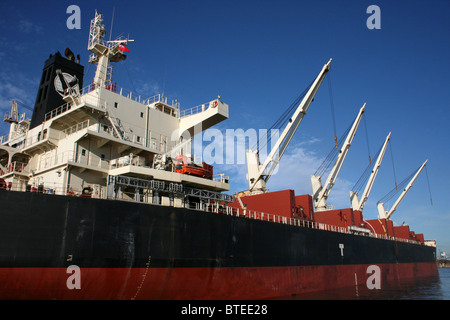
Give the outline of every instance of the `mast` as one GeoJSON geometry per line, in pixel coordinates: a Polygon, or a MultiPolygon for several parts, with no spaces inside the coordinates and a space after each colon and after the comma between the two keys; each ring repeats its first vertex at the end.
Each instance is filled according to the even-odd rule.
{"type": "Polygon", "coordinates": [[[321,176],[312,175],[311,180],[313,192],[313,196],[315,209],[319,211],[323,211],[327,209],[327,205],[326,201],[333,187],[336,180],[341,169],[358,127],[363,114],[365,110],[366,103],[364,103],[357,116],[339,152],[339,154],[333,167],[324,185],[322,187],[321,180],[321,176]]]}
{"type": "Polygon", "coordinates": [[[93,52],[89,59],[89,63],[96,64],[97,62],[97,67],[94,79],[94,83],[95,87],[104,86],[112,79],[108,77],[112,74],[108,71],[110,62],[118,62],[126,59],[126,55],[122,52],[129,50],[125,46],[130,42],[134,42],[134,40],[126,39],[118,39],[111,41],[104,41],[104,37],[106,33],[105,26],[102,24],[103,20],[103,15],[96,12],[95,10],[95,17],[91,21],[88,48],[89,51],[93,52]]]}
{"type": "Polygon", "coordinates": [[[378,172],[386,150],[388,143],[390,139],[391,133],[389,133],[385,140],[377,159],[374,165],[366,186],[360,200],[358,198],[358,192],[350,191],[350,197],[352,205],[352,209],[355,210],[362,211],[367,201],[378,172]]]}
{"type": "Polygon", "coordinates": [[[311,86],[303,99],[298,106],[293,115],[266,159],[262,166],[260,165],[259,150],[247,150],[247,176],[249,187],[250,194],[258,194],[266,192],[266,184],[279,162],[291,140],[308,109],[326,74],[329,70],[332,59],[330,59],[328,63],[324,65],[322,69],[311,86]],[[265,174],[266,169],[270,170],[265,174]]]}
{"type": "Polygon", "coordinates": [[[384,207],[384,203],[380,202],[377,203],[377,206],[379,214],[379,219],[389,219],[395,211],[405,196],[406,194],[410,189],[422,170],[425,166],[428,160],[426,160],[417,171],[404,189],[397,200],[388,212],[386,211],[384,207]]]}

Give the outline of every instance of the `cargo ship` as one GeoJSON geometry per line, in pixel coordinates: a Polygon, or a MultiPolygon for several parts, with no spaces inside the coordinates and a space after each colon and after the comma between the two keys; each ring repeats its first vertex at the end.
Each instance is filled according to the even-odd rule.
{"type": "Polygon", "coordinates": [[[409,278],[437,275],[436,243],[404,226],[394,226],[390,217],[425,164],[408,180],[398,201],[388,212],[380,202],[378,219],[365,220],[363,209],[390,137],[386,139],[373,165],[363,193],[351,191],[351,208],[333,209],[326,201],[338,174],[365,109],[364,105],[342,139],[336,142],[336,156],[326,182],[322,184],[320,171],[312,176],[312,195],[298,195],[291,189],[269,192],[266,185],[305,115],[330,67],[332,60],[325,64],[313,81],[285,113],[282,130],[262,165],[258,148],[247,150],[248,190],[230,195],[230,178],[222,173],[214,175],[212,165],[199,161],[191,153],[193,136],[229,118],[229,106],[220,97],[182,111],[178,101],[160,94],[147,98],[120,87],[113,81],[111,64],[123,61],[133,40],[121,38],[106,42],[102,14],[96,12],[90,24],[88,50],[92,53],[88,62],[97,65],[94,80],[83,87],[84,68],[71,50],[51,55],[45,63],[31,119],[18,111],[19,102],[15,101],[3,119],[10,124],[9,134],[1,138],[0,155],[0,299],[44,299],[79,300],[90,299],[135,300],[142,299],[189,300],[268,299],[324,290],[363,285],[379,289],[386,284],[409,278]]]}

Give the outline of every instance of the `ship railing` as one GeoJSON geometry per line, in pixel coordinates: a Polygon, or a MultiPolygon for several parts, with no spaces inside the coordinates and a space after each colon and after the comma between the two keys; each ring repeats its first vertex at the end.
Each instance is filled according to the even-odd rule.
{"type": "Polygon", "coordinates": [[[7,122],[16,122],[20,123],[21,122],[26,121],[27,115],[26,113],[22,113],[17,115],[19,116],[15,116],[11,111],[6,111],[4,114],[4,121],[7,122]]]}
{"type": "Polygon", "coordinates": [[[36,144],[50,141],[51,142],[56,142],[60,137],[60,131],[55,129],[50,128],[46,128],[36,134],[32,136],[27,136],[25,140],[24,147],[25,148],[29,147],[36,144]]]}
{"type": "Polygon", "coordinates": [[[0,139],[0,144],[2,144],[8,142],[9,140],[10,135],[8,133],[7,135],[1,136],[0,139]]]}
{"type": "Polygon", "coordinates": [[[98,124],[96,121],[95,123],[89,119],[84,121],[83,121],[76,124],[68,128],[63,130],[61,133],[60,138],[73,134],[79,131],[98,124]]]}
{"type": "Polygon", "coordinates": [[[24,147],[25,138],[26,136],[26,132],[24,131],[17,131],[10,134],[5,135],[0,137],[0,144],[7,144],[13,146],[14,148],[21,149],[24,147]]]}
{"type": "Polygon", "coordinates": [[[159,102],[163,103],[171,107],[178,109],[180,109],[180,103],[175,99],[174,99],[164,96],[164,94],[157,94],[144,100],[143,103],[146,105],[148,105],[159,102]]]}
{"type": "MultiPolygon", "coordinates": [[[[102,86],[106,89],[110,91],[118,94],[129,99],[143,104],[148,105],[159,102],[163,103],[173,108],[180,109],[180,103],[175,99],[168,97],[163,94],[157,94],[153,96],[149,97],[143,96],[125,88],[118,86],[115,82],[102,86]]],[[[92,83],[82,89],[80,93],[84,94],[88,93],[100,87],[94,83],[92,83]]]]}
{"type": "MultiPolygon", "coordinates": [[[[180,104],[176,99],[169,98],[163,94],[159,94],[149,97],[145,97],[135,93],[130,90],[118,86],[114,83],[102,87],[105,89],[118,94],[129,99],[143,104],[148,106],[159,102],[172,108],[178,111],[161,110],[170,114],[173,113],[175,117],[179,114],[180,104]]],[[[81,89],[81,104],[92,106],[94,106],[103,110],[106,109],[106,102],[98,97],[94,97],[94,101],[88,94],[98,88],[100,88],[93,83],[90,84],[81,89]]],[[[57,116],[72,109],[72,104],[68,102],[46,113],[44,117],[44,121],[48,121],[57,116]]]]}
{"type": "Polygon", "coordinates": [[[195,106],[185,110],[182,110],[180,113],[180,118],[187,116],[193,115],[207,110],[210,106],[212,102],[207,102],[196,106],[195,106]]]}
{"type": "Polygon", "coordinates": [[[214,175],[213,177],[213,181],[225,183],[228,183],[229,181],[229,176],[225,176],[227,175],[221,173],[221,174],[214,175]]]}
{"type": "Polygon", "coordinates": [[[344,233],[349,233],[346,228],[336,226],[312,221],[298,218],[287,217],[275,214],[270,213],[244,209],[240,208],[228,207],[232,209],[227,211],[227,214],[230,215],[264,221],[293,225],[294,226],[309,228],[314,229],[344,233]]]}
{"type": "Polygon", "coordinates": [[[29,147],[35,144],[48,140],[52,141],[56,141],[64,138],[69,135],[73,134],[84,129],[90,128],[94,131],[99,131],[98,123],[91,120],[87,119],[61,131],[55,129],[49,128],[43,130],[32,136],[26,138],[23,147],[29,147]]]}
{"type": "Polygon", "coordinates": [[[416,244],[420,244],[420,242],[421,241],[408,239],[397,237],[381,234],[373,234],[370,236],[381,239],[390,240],[396,241],[409,243],[416,244]]]}
{"type": "Polygon", "coordinates": [[[109,160],[104,159],[103,155],[98,155],[94,153],[83,150],[79,152],[74,152],[73,150],[69,150],[54,155],[50,155],[41,158],[37,164],[36,171],[37,172],[51,168],[57,166],[70,163],[77,164],[93,168],[105,169],[109,169],[109,160]]]}
{"type": "Polygon", "coordinates": [[[98,198],[106,198],[106,187],[102,187],[98,185],[86,185],[82,187],[67,186],[62,183],[52,182],[41,183],[37,182],[32,182],[31,184],[27,184],[23,181],[18,182],[10,182],[6,183],[5,189],[13,191],[28,192],[39,193],[53,195],[64,195],[77,196],[81,197],[86,196],[86,192],[82,192],[87,188],[91,188],[91,194],[87,197],[98,198]]]}
{"type": "Polygon", "coordinates": [[[149,168],[153,168],[150,166],[146,165],[148,161],[145,157],[137,155],[131,153],[128,155],[117,158],[109,160],[109,168],[110,170],[127,166],[135,166],[149,168]]]}
{"type": "Polygon", "coordinates": [[[76,164],[84,165],[92,168],[107,169],[109,169],[109,160],[105,159],[104,155],[100,154],[100,155],[86,150],[82,150],[79,152],[73,152],[75,151],[68,152],[67,157],[68,157],[68,161],[72,162],[76,164]]]}
{"type": "MultiPolygon", "coordinates": [[[[303,219],[295,218],[290,218],[282,216],[276,214],[260,212],[257,211],[231,207],[227,207],[224,211],[228,215],[247,218],[264,221],[286,224],[301,227],[313,229],[317,229],[326,231],[337,232],[347,234],[354,234],[346,228],[337,226],[303,219]]],[[[420,244],[420,241],[389,236],[377,234],[370,234],[358,235],[372,237],[381,239],[390,240],[409,243],[414,244],[420,244]]],[[[211,207],[205,206],[203,211],[210,211],[211,207]]]]}
{"type": "Polygon", "coordinates": [[[45,116],[44,121],[47,121],[67,111],[71,109],[71,105],[70,103],[66,103],[51,111],[46,113],[45,116]]]}
{"type": "Polygon", "coordinates": [[[18,161],[14,161],[5,167],[5,170],[1,170],[0,168],[0,175],[3,175],[11,173],[20,173],[27,174],[29,173],[29,169],[27,167],[28,163],[18,161]]]}
{"type": "MultiPolygon", "coordinates": [[[[87,106],[91,108],[99,109],[104,111],[106,108],[106,101],[95,96],[89,95],[82,95],[77,105],[78,106],[82,105],[87,106]]],[[[44,117],[44,121],[48,121],[62,114],[67,112],[73,108],[72,103],[68,102],[51,111],[47,112],[44,117]]],[[[91,86],[83,88],[84,93],[89,93],[91,86]]]]}

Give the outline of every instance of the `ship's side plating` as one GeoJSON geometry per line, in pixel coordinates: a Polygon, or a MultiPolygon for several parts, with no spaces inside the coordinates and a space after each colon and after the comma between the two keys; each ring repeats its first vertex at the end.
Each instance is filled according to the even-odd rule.
{"type": "Polygon", "coordinates": [[[203,211],[138,203],[8,191],[1,191],[2,219],[0,234],[1,251],[0,280],[2,284],[0,298],[5,299],[197,299],[255,299],[276,297],[354,285],[356,280],[364,284],[370,274],[368,266],[379,266],[381,283],[417,276],[437,275],[435,247],[303,227],[203,211]]]}

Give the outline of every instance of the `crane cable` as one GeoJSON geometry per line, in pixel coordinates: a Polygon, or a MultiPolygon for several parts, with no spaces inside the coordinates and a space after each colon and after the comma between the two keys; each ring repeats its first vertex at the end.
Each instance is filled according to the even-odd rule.
{"type": "MultiPolygon", "coordinates": [[[[359,192],[369,179],[371,172],[372,174],[373,168],[372,163],[369,163],[369,164],[356,183],[351,190],[355,192],[359,192]]],[[[383,146],[382,145],[375,155],[375,158],[378,158],[383,146]]]]}
{"type": "Polygon", "coordinates": [[[338,145],[336,129],[335,114],[334,109],[334,105],[332,92],[331,79],[331,74],[329,73],[327,78],[329,91],[330,103],[331,112],[332,120],[333,124],[334,138],[336,149],[338,149],[338,145]]]}
{"type": "Polygon", "coordinates": [[[395,188],[396,190],[398,189],[396,176],[395,169],[393,153],[392,148],[392,140],[390,144],[389,144],[391,156],[391,158],[393,169],[394,180],[395,184],[395,188]]]}
{"type": "Polygon", "coordinates": [[[433,205],[431,190],[429,180],[427,168],[427,165],[425,165],[425,171],[427,179],[427,183],[429,192],[431,205],[433,205]]]}
{"type": "Polygon", "coordinates": [[[292,121],[291,116],[293,115],[294,111],[299,105],[302,100],[306,95],[310,88],[314,84],[314,79],[307,87],[290,105],[284,112],[266,132],[258,140],[252,147],[251,149],[256,149],[260,150],[270,143],[271,143],[272,133],[272,129],[280,129],[286,125],[288,121],[292,121]],[[270,135],[267,134],[270,132],[270,135]]]}
{"type": "Polygon", "coordinates": [[[368,151],[369,165],[373,164],[371,162],[371,160],[370,146],[369,142],[368,131],[366,119],[366,113],[363,114],[364,124],[365,130],[366,140],[368,151]]]}
{"type": "Polygon", "coordinates": [[[347,129],[343,134],[337,143],[338,144],[338,148],[333,147],[322,163],[319,167],[314,174],[316,176],[322,176],[328,169],[331,165],[336,160],[338,156],[346,138],[351,129],[352,125],[352,122],[347,129]]]}
{"type": "Polygon", "coordinates": [[[386,203],[390,201],[393,197],[397,195],[402,191],[403,191],[406,186],[411,180],[411,179],[417,171],[419,169],[417,169],[414,171],[402,181],[399,184],[399,189],[396,184],[395,188],[388,192],[385,196],[381,198],[378,202],[386,203]]]}

